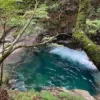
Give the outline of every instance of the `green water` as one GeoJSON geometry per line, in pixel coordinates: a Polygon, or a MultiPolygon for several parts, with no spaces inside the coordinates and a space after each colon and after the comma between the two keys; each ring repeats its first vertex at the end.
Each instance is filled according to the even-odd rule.
{"type": "MultiPolygon", "coordinates": [[[[80,63],[75,61],[74,61],[70,59],[62,59],[59,55],[50,53],[48,50],[41,50],[40,52],[32,55],[28,57],[26,61],[18,65],[18,68],[16,70],[16,77],[13,77],[17,80],[16,87],[20,90],[35,89],[39,89],[49,87],[63,87],[69,89],[81,89],[89,91],[92,95],[96,94],[98,88],[96,83],[94,79],[94,71],[93,71],[84,67],[87,66],[80,63]]],[[[81,57],[80,58],[81,60],[81,57]]]]}

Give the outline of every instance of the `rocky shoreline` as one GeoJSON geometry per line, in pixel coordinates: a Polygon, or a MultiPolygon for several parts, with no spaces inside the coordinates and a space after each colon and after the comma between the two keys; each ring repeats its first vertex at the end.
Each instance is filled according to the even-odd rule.
{"type": "MultiPolygon", "coordinates": [[[[59,99],[56,100],[63,100],[67,99],[69,100],[73,100],[75,99],[70,99],[73,98],[78,98],[76,99],[74,100],[78,100],[100,100],[100,98],[91,96],[92,95],[88,94],[90,93],[84,90],[75,89],[73,90],[67,90],[63,88],[47,88],[39,92],[39,94],[50,92],[48,93],[52,93],[53,96],[59,99]],[[65,95],[61,97],[61,95],[59,94],[63,93],[65,95]],[[64,97],[65,99],[63,99],[64,97]],[[81,99],[78,99],[79,98],[81,99]]],[[[13,95],[17,95],[22,92],[19,91],[9,90],[0,89],[0,100],[13,100],[11,99],[15,96],[13,95]]],[[[42,100],[42,97],[40,96],[39,95],[34,97],[34,92],[33,95],[33,99],[31,100],[42,100]]],[[[27,97],[27,93],[26,91],[26,95],[27,97]]],[[[23,93],[25,93],[24,91],[23,93]]]]}

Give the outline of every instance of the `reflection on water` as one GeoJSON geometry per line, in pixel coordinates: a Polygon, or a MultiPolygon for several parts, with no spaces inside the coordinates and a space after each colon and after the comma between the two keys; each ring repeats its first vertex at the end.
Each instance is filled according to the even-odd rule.
{"type": "Polygon", "coordinates": [[[77,51],[64,47],[57,47],[59,48],[54,48],[49,51],[45,49],[40,51],[41,52],[37,54],[32,56],[32,54],[27,61],[22,64],[20,64],[17,68],[15,74],[16,72],[16,77],[13,77],[17,80],[16,83],[16,87],[20,90],[24,90],[31,89],[33,88],[38,89],[50,86],[53,87],[57,86],[58,87],[64,87],[68,89],[81,89],[89,91],[92,95],[96,93],[98,88],[97,83],[97,81],[95,81],[94,74],[96,77],[100,77],[97,75],[95,75],[95,73],[99,73],[95,66],[89,61],[87,56],[86,55],[83,51],[77,51]]]}

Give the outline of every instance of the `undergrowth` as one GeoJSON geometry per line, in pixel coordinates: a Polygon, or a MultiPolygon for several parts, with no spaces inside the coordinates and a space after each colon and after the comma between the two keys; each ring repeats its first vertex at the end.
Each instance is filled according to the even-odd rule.
{"type": "Polygon", "coordinates": [[[51,92],[47,90],[48,91],[37,92],[33,90],[29,90],[31,91],[21,92],[12,92],[14,91],[10,92],[10,97],[11,95],[12,100],[85,100],[82,96],[74,95],[68,92],[56,92],[58,93],[51,92]]]}

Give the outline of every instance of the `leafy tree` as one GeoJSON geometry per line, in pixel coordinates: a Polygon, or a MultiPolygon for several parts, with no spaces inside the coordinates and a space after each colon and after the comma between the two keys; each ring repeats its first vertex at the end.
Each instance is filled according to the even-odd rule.
{"type": "Polygon", "coordinates": [[[27,12],[26,11],[24,15],[19,15],[18,12],[20,9],[16,7],[16,2],[17,4],[16,0],[0,0],[0,14],[1,14],[0,18],[1,26],[3,26],[2,30],[4,31],[1,34],[0,40],[0,44],[2,47],[2,51],[0,57],[0,64],[2,64],[1,69],[1,77],[0,82],[1,80],[0,84],[2,85],[3,71],[3,62],[5,59],[7,57],[15,50],[18,48],[23,47],[28,47],[33,46],[40,45],[43,43],[34,45],[21,44],[15,45],[19,42],[18,41],[21,37],[26,31],[30,26],[34,27],[32,23],[34,23],[36,26],[36,22],[39,22],[42,18],[46,18],[48,17],[47,14],[48,14],[47,11],[47,6],[45,5],[38,5],[38,1],[37,0],[33,1],[35,2],[33,9],[29,9],[27,12]],[[7,25],[11,25],[9,26],[13,25],[11,26],[18,25],[16,26],[20,25],[21,27],[13,41],[7,42],[6,42],[5,38],[6,40],[6,36],[10,33],[6,31],[6,27],[7,25]],[[21,23],[17,23],[18,20],[18,22],[21,21],[21,23]]]}

